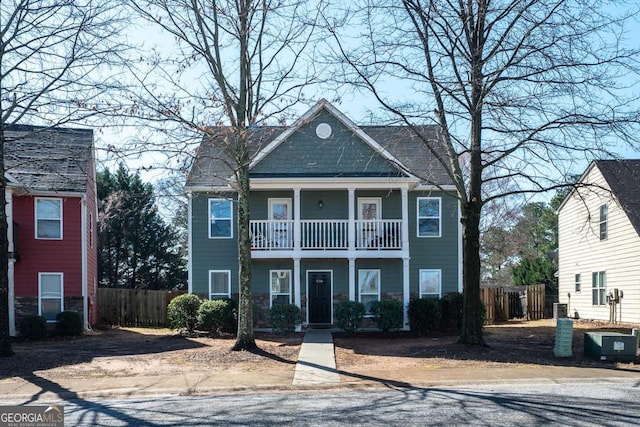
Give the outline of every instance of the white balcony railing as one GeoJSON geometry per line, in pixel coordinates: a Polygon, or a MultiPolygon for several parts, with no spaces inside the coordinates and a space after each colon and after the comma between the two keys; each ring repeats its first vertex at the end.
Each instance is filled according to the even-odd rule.
{"type": "Polygon", "coordinates": [[[401,228],[402,220],[358,220],[355,222],[356,230],[356,249],[399,249],[402,247],[401,228]]]}
{"type": "MultiPolygon", "coordinates": [[[[342,250],[349,249],[349,220],[300,220],[300,249],[307,250],[342,250]]],[[[355,229],[355,237],[354,248],[359,250],[392,249],[402,249],[402,243],[401,233],[402,227],[402,220],[356,220],[353,225],[355,229]]],[[[251,220],[250,229],[252,241],[252,250],[292,250],[294,246],[294,220],[251,220]]]]}

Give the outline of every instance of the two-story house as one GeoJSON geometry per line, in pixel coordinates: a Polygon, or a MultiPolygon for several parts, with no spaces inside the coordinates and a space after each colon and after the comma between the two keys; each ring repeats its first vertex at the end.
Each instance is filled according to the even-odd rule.
{"type": "Polygon", "coordinates": [[[558,210],[559,252],[558,277],[559,281],[559,301],[568,305],[568,315],[588,319],[620,321],[636,323],[640,322],[640,194],[640,160],[599,160],[591,163],[569,195],[565,199],[558,210]]]}
{"type": "Polygon", "coordinates": [[[85,328],[97,321],[96,302],[97,278],[97,241],[96,230],[97,212],[93,136],[93,130],[58,128],[44,128],[16,124],[5,131],[5,170],[9,248],[9,309],[11,334],[15,335],[20,319],[26,315],[42,315],[49,322],[55,322],[58,312],[70,310],[83,313],[85,328]]]}
{"type": "MultiPolygon", "coordinates": [[[[293,303],[302,309],[304,325],[332,325],[335,304],[348,300],[362,301],[367,306],[376,300],[397,299],[405,305],[405,329],[408,325],[406,313],[410,298],[436,297],[461,291],[461,234],[458,199],[445,169],[411,128],[402,126],[358,126],[326,100],[321,100],[290,126],[256,128],[252,144],[250,199],[252,251],[252,288],[256,304],[265,311],[278,302],[293,303]]],[[[205,298],[238,297],[238,256],[236,236],[236,195],[233,178],[233,164],[223,150],[224,141],[206,137],[199,148],[185,187],[189,200],[189,291],[205,298]]],[[[417,129],[430,139],[434,151],[441,152],[437,127],[424,126],[417,129]]]]}

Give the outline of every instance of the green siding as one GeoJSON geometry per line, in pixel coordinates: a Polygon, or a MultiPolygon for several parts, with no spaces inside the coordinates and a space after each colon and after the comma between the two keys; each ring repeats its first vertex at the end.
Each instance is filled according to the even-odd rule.
{"type": "Polygon", "coordinates": [[[399,171],[396,167],[374,151],[373,148],[356,136],[338,120],[323,109],[317,117],[301,127],[252,168],[251,175],[260,174],[273,175],[326,176],[371,174],[378,175],[397,175],[399,171]],[[315,131],[317,125],[324,122],[330,124],[333,133],[326,139],[318,138],[315,131]]]}
{"type": "Polygon", "coordinates": [[[208,199],[213,198],[219,198],[219,195],[200,194],[196,193],[192,198],[192,274],[193,294],[208,295],[209,289],[209,270],[231,270],[231,294],[237,293],[238,273],[238,256],[236,235],[236,202],[233,203],[233,237],[229,239],[210,239],[208,228],[208,199]]]}
{"type": "MultiPolygon", "coordinates": [[[[252,290],[254,295],[264,294],[269,295],[270,293],[270,270],[291,270],[292,275],[294,266],[292,260],[271,260],[265,261],[259,260],[261,261],[254,261],[252,265],[252,290]]],[[[292,295],[292,302],[294,299],[294,278],[292,277],[291,287],[292,295]]]]}
{"type": "Polygon", "coordinates": [[[265,220],[269,218],[269,211],[268,200],[272,198],[285,199],[291,199],[292,219],[294,219],[296,214],[293,208],[293,198],[294,194],[293,191],[255,191],[250,194],[250,211],[251,219],[256,220],[265,220]]]}
{"type": "Polygon", "coordinates": [[[442,269],[442,294],[457,292],[459,280],[459,253],[459,235],[458,202],[456,197],[443,192],[409,192],[409,233],[411,260],[410,265],[410,273],[411,293],[418,293],[419,269],[442,269]],[[417,197],[441,197],[441,237],[417,237],[417,197]]]}
{"type": "Polygon", "coordinates": [[[306,294],[307,281],[306,272],[309,270],[317,271],[318,270],[325,271],[325,270],[333,272],[333,294],[348,294],[349,290],[348,267],[348,261],[345,259],[327,259],[325,260],[301,260],[301,272],[302,276],[301,285],[301,293],[306,294]]]}
{"type": "Polygon", "coordinates": [[[363,269],[380,269],[380,290],[381,294],[390,293],[402,293],[403,291],[402,269],[403,265],[402,260],[396,259],[361,259],[356,261],[356,292],[358,292],[358,270],[363,269]]]}
{"type": "Polygon", "coordinates": [[[346,190],[342,191],[325,191],[301,191],[301,219],[348,219],[348,193],[346,190]],[[318,203],[321,199],[323,203],[323,207],[319,208],[318,203]]]}
{"type": "Polygon", "coordinates": [[[401,193],[397,190],[360,190],[355,192],[355,199],[356,220],[358,216],[358,198],[381,198],[382,215],[382,219],[402,219],[402,210],[401,193]]]}

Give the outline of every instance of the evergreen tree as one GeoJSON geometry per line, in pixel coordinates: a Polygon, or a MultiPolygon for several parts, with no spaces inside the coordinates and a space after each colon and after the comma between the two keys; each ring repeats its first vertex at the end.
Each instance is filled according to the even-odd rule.
{"type": "Polygon", "coordinates": [[[99,202],[99,258],[98,263],[101,286],[125,288],[152,289],[184,289],[186,285],[186,273],[185,248],[179,244],[176,231],[166,225],[155,204],[153,186],[148,183],[143,183],[138,173],[130,174],[122,164],[114,175],[106,169],[97,175],[97,187],[99,202]]]}

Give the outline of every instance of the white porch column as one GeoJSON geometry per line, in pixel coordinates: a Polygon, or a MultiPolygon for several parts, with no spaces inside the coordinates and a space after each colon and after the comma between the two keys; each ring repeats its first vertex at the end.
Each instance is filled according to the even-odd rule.
{"type": "Polygon", "coordinates": [[[410,301],[410,280],[409,257],[405,257],[403,260],[403,306],[404,308],[403,313],[404,315],[403,330],[409,330],[408,308],[410,301]]]}
{"type": "Polygon", "coordinates": [[[348,251],[355,251],[356,232],[355,227],[355,187],[349,187],[348,190],[348,251]]]}
{"type": "MultiPolygon", "coordinates": [[[[9,330],[10,336],[16,336],[15,317],[15,302],[14,279],[14,267],[15,259],[14,261],[15,253],[13,257],[9,257],[8,266],[8,298],[9,330]]],[[[8,251],[10,254],[15,252],[15,245],[13,239],[14,235],[13,230],[12,197],[12,191],[5,191],[6,203],[5,210],[8,228],[7,230],[8,244],[8,251]]]]}
{"type": "Polygon", "coordinates": [[[348,277],[349,285],[349,300],[351,301],[355,301],[356,274],[355,262],[355,258],[350,258],[348,259],[349,265],[349,279],[348,277]]]}
{"type": "Polygon", "coordinates": [[[402,250],[408,253],[409,249],[409,218],[408,195],[408,189],[404,186],[401,190],[401,199],[402,221],[402,228],[401,232],[402,242],[402,250]]]}
{"type": "Polygon", "coordinates": [[[301,248],[301,195],[301,188],[294,188],[294,231],[293,235],[294,239],[294,251],[299,251],[301,248]]]}
{"type": "MultiPolygon", "coordinates": [[[[293,284],[294,288],[294,304],[302,311],[301,302],[301,281],[300,277],[301,273],[301,267],[300,258],[294,258],[293,284]]],[[[296,332],[300,332],[302,325],[298,325],[296,328],[296,332]]],[[[307,323],[304,321],[303,319],[303,323],[307,323]]]]}

